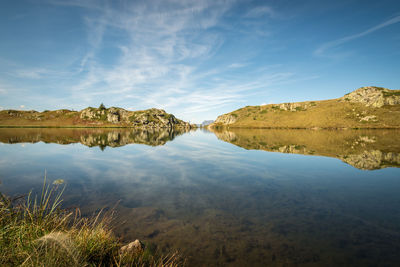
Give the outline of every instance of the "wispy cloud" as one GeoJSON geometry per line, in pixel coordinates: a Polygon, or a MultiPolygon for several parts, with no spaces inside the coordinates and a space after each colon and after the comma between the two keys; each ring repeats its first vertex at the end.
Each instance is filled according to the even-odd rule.
{"type": "MultiPolygon", "coordinates": [[[[214,59],[226,41],[226,36],[220,33],[220,27],[226,27],[225,17],[238,1],[234,0],[168,1],[156,0],[154,1],[132,2],[115,1],[109,2],[87,1],[51,1],[52,4],[78,7],[85,11],[83,20],[86,26],[88,49],[79,61],[80,78],[71,87],[71,96],[84,105],[95,104],[100,101],[107,104],[138,109],[154,107],[165,109],[169,112],[177,113],[178,117],[196,118],[200,121],[203,113],[212,111],[233,103],[242,103],[246,97],[266,88],[275,82],[280,82],[293,76],[272,69],[264,72],[259,69],[253,69],[249,75],[240,77],[229,73],[248,65],[240,62],[244,59],[229,59],[230,62],[219,62],[214,59]],[[108,61],[104,61],[104,49],[113,50],[113,58],[108,61]],[[219,65],[212,68],[206,66],[211,62],[219,65]],[[114,36],[110,40],[110,33],[114,36]]],[[[274,10],[266,5],[243,12],[241,18],[247,20],[258,17],[275,15],[274,10]]]]}
{"type": "Polygon", "coordinates": [[[258,7],[255,7],[249,10],[244,16],[246,18],[258,18],[266,15],[272,17],[276,16],[276,13],[272,7],[268,6],[262,6],[258,7]]]}
{"type": "Polygon", "coordinates": [[[23,69],[17,70],[12,74],[14,75],[21,78],[35,79],[39,79],[43,77],[45,75],[49,73],[49,71],[45,69],[41,68],[35,68],[31,69],[23,69]]]}
{"type": "Polygon", "coordinates": [[[230,68],[241,68],[246,66],[246,64],[242,63],[233,63],[228,66],[230,68]]]}
{"type": "Polygon", "coordinates": [[[396,23],[400,22],[400,16],[395,16],[395,17],[377,25],[366,30],[362,32],[352,35],[341,38],[337,40],[331,41],[324,44],[314,51],[314,54],[318,56],[324,56],[328,50],[332,49],[348,42],[365,36],[370,34],[381,29],[389,26],[396,23]]]}
{"type": "Polygon", "coordinates": [[[7,94],[11,91],[12,91],[13,88],[7,83],[6,83],[1,80],[0,81],[0,94],[7,94]]]}

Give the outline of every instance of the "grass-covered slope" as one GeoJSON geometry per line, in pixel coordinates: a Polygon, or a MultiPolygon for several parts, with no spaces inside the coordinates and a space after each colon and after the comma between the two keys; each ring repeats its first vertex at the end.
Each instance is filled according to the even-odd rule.
{"type": "Polygon", "coordinates": [[[80,111],[73,111],[64,109],[60,110],[39,112],[35,111],[6,110],[0,111],[0,126],[23,126],[27,127],[31,126],[36,127],[126,127],[149,128],[172,128],[177,127],[190,128],[194,126],[177,118],[174,115],[167,113],[163,110],[154,108],[152,109],[137,111],[130,111],[120,108],[113,107],[109,108],[102,106],[98,108],[89,107],[80,111]]]}
{"type": "Polygon", "coordinates": [[[273,104],[260,106],[248,106],[226,114],[219,116],[215,122],[210,127],[264,128],[400,128],[400,90],[392,90],[376,87],[362,87],[342,97],[337,99],[318,101],[311,101],[292,103],[273,104]]]}

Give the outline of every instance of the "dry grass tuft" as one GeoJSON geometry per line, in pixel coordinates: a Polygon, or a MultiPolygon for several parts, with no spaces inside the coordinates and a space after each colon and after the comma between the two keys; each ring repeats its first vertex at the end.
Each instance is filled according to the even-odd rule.
{"type": "Polygon", "coordinates": [[[41,196],[32,198],[31,192],[27,197],[20,197],[12,199],[0,193],[0,266],[92,266],[183,266],[184,262],[177,253],[162,257],[153,255],[148,249],[136,254],[120,251],[122,244],[113,234],[110,225],[112,218],[112,213],[104,213],[100,212],[92,218],[82,218],[78,209],[70,212],[60,208],[62,194],[66,186],[62,186],[62,181],[57,181],[51,185],[47,183],[45,178],[41,196]]]}

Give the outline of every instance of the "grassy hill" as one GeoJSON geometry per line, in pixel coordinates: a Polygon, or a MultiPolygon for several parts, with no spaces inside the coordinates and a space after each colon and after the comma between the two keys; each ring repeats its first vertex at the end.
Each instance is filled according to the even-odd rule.
{"type": "Polygon", "coordinates": [[[320,101],[310,101],[291,103],[274,104],[258,106],[248,106],[220,116],[216,120],[210,127],[255,128],[400,128],[400,90],[390,90],[385,88],[375,87],[362,87],[340,98],[320,101]]]}
{"type": "Polygon", "coordinates": [[[0,111],[0,127],[124,127],[147,128],[191,128],[195,126],[176,118],[174,115],[159,109],[152,109],[137,111],[130,111],[120,108],[113,107],[109,108],[102,107],[96,108],[89,107],[80,111],[73,111],[65,109],[39,112],[35,111],[7,110],[0,111]]]}

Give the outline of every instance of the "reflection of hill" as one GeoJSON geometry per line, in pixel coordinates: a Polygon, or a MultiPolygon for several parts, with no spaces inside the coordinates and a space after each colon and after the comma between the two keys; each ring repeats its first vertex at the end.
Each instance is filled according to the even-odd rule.
{"type": "Polygon", "coordinates": [[[113,147],[123,146],[129,144],[142,144],[154,146],[163,145],[167,142],[172,140],[177,136],[189,131],[186,129],[175,129],[171,128],[161,129],[136,130],[130,129],[95,129],[49,128],[2,128],[0,131],[0,142],[12,144],[13,143],[26,143],[24,142],[34,143],[39,142],[63,144],[80,143],[90,147],[97,146],[104,148],[108,146],[113,147]]]}
{"type": "Polygon", "coordinates": [[[213,130],[217,137],[222,140],[247,149],[254,149],[275,152],[325,156],[338,158],[347,163],[359,169],[370,170],[388,167],[400,167],[400,131],[396,130],[294,130],[266,129],[229,129],[229,131],[223,130],[213,130]]]}

